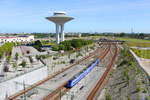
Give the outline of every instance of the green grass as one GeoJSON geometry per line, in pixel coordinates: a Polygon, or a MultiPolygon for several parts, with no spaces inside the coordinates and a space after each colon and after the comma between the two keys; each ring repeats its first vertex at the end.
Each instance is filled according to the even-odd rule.
{"type": "Polygon", "coordinates": [[[150,50],[145,50],[133,49],[132,47],[133,52],[139,57],[143,58],[150,59],[150,50]]]}
{"type": "Polygon", "coordinates": [[[126,41],[124,42],[130,47],[150,47],[150,40],[137,39],[133,38],[119,38],[121,37],[115,39],[120,40],[126,41]]]}
{"type": "Polygon", "coordinates": [[[50,43],[42,43],[42,45],[51,45],[51,46],[56,44],[52,42],[48,42],[50,43]]]}
{"type": "Polygon", "coordinates": [[[137,39],[133,38],[119,38],[121,37],[115,39],[120,40],[122,40],[128,42],[150,42],[150,40],[137,39]]]}
{"type": "Polygon", "coordinates": [[[126,44],[130,47],[150,47],[150,43],[146,42],[145,43],[143,42],[144,43],[138,42],[126,42],[126,44]]]}

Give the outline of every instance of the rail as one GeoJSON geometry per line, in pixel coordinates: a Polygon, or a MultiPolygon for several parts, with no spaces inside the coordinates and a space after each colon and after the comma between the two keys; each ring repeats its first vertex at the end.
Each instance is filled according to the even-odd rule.
{"type": "MultiPolygon", "coordinates": [[[[43,100],[57,100],[62,96],[68,91],[71,89],[63,87],[65,86],[67,82],[64,83],[55,90],[42,99],[43,100]],[[61,94],[60,92],[61,90],[61,94]]],[[[110,50],[110,46],[111,46],[110,44],[108,48],[106,48],[106,50],[102,53],[103,54],[98,57],[100,59],[104,59],[104,58],[108,53],[110,50]]]]}
{"type": "Polygon", "coordinates": [[[101,90],[99,89],[101,89],[105,86],[103,85],[106,84],[106,79],[109,75],[110,71],[111,73],[112,67],[117,56],[118,50],[117,46],[115,44],[115,53],[112,58],[111,61],[108,66],[106,70],[103,74],[100,79],[97,83],[96,85],[92,90],[88,96],[86,100],[95,100],[98,96],[98,92],[99,94],[101,90]]]}
{"type": "Polygon", "coordinates": [[[68,67],[62,70],[57,72],[53,75],[51,75],[46,78],[45,79],[38,82],[32,85],[24,90],[22,90],[13,95],[9,96],[6,100],[13,100],[20,96],[33,89],[34,88],[35,88],[40,85],[51,79],[61,73],[67,70],[76,65],[81,63],[86,60],[87,60],[92,57],[96,55],[97,55],[97,53],[99,49],[98,47],[98,49],[94,51],[94,52],[83,58],[77,62],[76,62],[68,67]]]}

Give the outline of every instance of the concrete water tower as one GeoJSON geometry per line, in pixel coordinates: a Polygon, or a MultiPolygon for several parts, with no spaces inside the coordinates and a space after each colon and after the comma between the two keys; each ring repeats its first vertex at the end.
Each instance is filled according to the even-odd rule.
{"type": "Polygon", "coordinates": [[[60,11],[56,11],[58,12],[54,12],[54,15],[50,17],[46,17],[46,19],[48,19],[50,21],[54,22],[56,25],[56,41],[58,45],[60,43],[60,41],[64,41],[64,24],[69,21],[74,19],[75,18],[66,15],[66,12],[60,11]],[[58,34],[61,34],[61,38],[60,40],[60,35],[58,34]]]}

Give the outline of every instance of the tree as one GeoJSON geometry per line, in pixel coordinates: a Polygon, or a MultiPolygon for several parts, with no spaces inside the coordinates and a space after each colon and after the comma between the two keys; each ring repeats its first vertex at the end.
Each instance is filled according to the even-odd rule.
{"type": "Polygon", "coordinates": [[[125,33],[120,33],[120,37],[124,37],[125,35],[125,33]]]}
{"type": "Polygon", "coordinates": [[[140,33],[139,36],[140,39],[144,39],[145,35],[142,33],[140,33]]]}
{"type": "Polygon", "coordinates": [[[41,51],[42,44],[40,40],[39,40],[35,41],[35,42],[33,46],[34,47],[38,50],[41,51]]]}

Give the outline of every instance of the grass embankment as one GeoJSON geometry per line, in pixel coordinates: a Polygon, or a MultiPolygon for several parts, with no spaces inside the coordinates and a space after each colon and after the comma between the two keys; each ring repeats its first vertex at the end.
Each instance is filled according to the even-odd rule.
{"type": "MultiPolygon", "coordinates": [[[[141,98],[147,98],[149,99],[148,93],[148,89],[147,85],[150,83],[148,83],[148,79],[145,73],[141,70],[136,61],[132,55],[127,48],[126,46],[125,49],[121,50],[120,56],[119,57],[119,61],[118,61],[116,70],[111,74],[111,78],[106,89],[106,95],[105,100],[141,100],[141,98]]],[[[143,99],[146,100],[148,99],[143,99]]]]}
{"type": "Polygon", "coordinates": [[[131,50],[139,57],[143,58],[150,59],[150,50],[143,50],[132,48],[131,50]]]}

